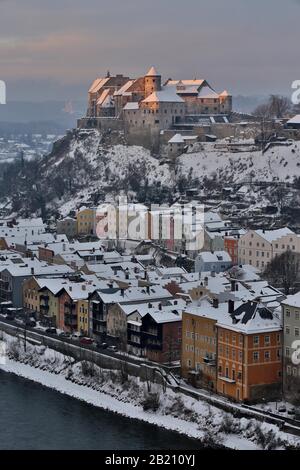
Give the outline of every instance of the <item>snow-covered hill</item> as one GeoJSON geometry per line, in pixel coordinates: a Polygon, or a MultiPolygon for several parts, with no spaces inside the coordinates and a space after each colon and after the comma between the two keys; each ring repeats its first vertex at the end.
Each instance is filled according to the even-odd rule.
{"type": "Polygon", "coordinates": [[[279,146],[268,149],[263,155],[261,151],[238,152],[234,153],[220,151],[215,148],[215,144],[211,143],[204,144],[204,151],[182,155],[179,159],[183,174],[189,174],[193,169],[193,176],[201,179],[205,176],[209,177],[215,174],[219,180],[225,182],[263,181],[272,181],[293,182],[294,178],[300,176],[300,144],[296,142],[288,146],[279,146]]]}
{"type": "Polygon", "coordinates": [[[196,153],[187,153],[179,157],[175,165],[169,165],[152,156],[149,150],[138,146],[127,146],[121,134],[102,135],[98,131],[76,130],[69,133],[55,144],[52,153],[39,162],[29,162],[23,167],[18,166],[7,171],[3,179],[1,196],[10,202],[12,211],[30,214],[41,212],[67,215],[70,211],[87,202],[98,203],[107,193],[118,194],[123,190],[134,195],[137,199],[157,202],[170,199],[178,189],[182,190],[191,185],[200,187],[207,179],[217,181],[220,187],[232,183],[250,181],[276,181],[291,182],[300,175],[300,144],[296,142],[289,146],[272,147],[263,154],[259,151],[231,152],[221,149],[214,143],[203,144],[201,150],[196,153]]]}

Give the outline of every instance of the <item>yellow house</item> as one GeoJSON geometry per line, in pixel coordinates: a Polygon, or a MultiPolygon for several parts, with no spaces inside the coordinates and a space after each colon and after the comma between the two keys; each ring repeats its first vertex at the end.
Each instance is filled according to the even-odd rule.
{"type": "Polygon", "coordinates": [[[78,328],[78,332],[87,336],[89,331],[89,303],[88,299],[81,299],[83,300],[78,300],[77,305],[77,317],[78,321],[77,322],[78,328]]]}
{"type": "Polygon", "coordinates": [[[79,210],[76,217],[77,223],[77,235],[90,235],[95,234],[96,218],[96,208],[84,208],[80,210],[79,210]]]}
{"type": "Polygon", "coordinates": [[[59,324],[59,299],[57,295],[61,289],[60,287],[58,291],[54,288],[52,292],[52,288],[43,285],[39,291],[40,301],[40,313],[41,317],[48,320],[52,325],[57,327],[59,324]]]}
{"type": "Polygon", "coordinates": [[[40,313],[40,302],[39,291],[41,287],[41,285],[39,281],[34,277],[32,277],[24,281],[23,286],[23,305],[24,307],[37,313],[40,313]]]}
{"type": "Polygon", "coordinates": [[[0,240],[0,251],[3,250],[4,250],[8,249],[7,242],[6,244],[5,238],[1,237],[0,240]]]}
{"type": "Polygon", "coordinates": [[[212,310],[214,308],[207,301],[203,307],[191,306],[187,307],[182,316],[182,344],[181,367],[181,372],[182,376],[190,380],[196,386],[206,387],[211,390],[216,390],[216,382],[217,378],[216,367],[217,341],[217,333],[216,329],[217,317],[212,310]]]}

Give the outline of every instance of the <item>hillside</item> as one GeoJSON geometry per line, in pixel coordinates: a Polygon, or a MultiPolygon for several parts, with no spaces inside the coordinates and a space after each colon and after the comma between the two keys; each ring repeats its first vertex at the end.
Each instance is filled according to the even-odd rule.
{"type": "Polygon", "coordinates": [[[268,150],[264,155],[257,151],[232,153],[216,149],[214,144],[204,144],[198,152],[185,154],[179,157],[175,165],[169,165],[151,156],[150,151],[142,147],[126,145],[122,136],[112,133],[104,136],[93,130],[77,130],[70,132],[55,144],[52,153],[43,159],[29,162],[16,162],[5,169],[0,188],[0,197],[1,205],[23,215],[41,214],[45,217],[61,215],[66,215],[71,211],[86,203],[96,204],[104,199],[107,194],[118,195],[123,190],[137,200],[157,203],[174,201],[174,195],[190,187],[209,190],[213,188],[221,189],[226,185],[248,181],[293,182],[300,174],[300,144],[295,143],[288,147],[275,147],[268,150]]]}

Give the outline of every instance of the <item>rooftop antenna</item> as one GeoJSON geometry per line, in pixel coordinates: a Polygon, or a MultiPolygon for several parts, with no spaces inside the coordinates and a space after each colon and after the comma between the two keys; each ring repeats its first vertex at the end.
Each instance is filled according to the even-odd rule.
{"type": "Polygon", "coordinates": [[[110,76],[110,72],[108,69],[106,76],[106,78],[110,78],[111,74],[110,76]]]}

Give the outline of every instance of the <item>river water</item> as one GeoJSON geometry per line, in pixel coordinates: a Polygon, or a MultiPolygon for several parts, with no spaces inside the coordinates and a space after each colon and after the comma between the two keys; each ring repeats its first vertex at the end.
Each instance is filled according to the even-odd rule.
{"type": "Polygon", "coordinates": [[[39,449],[119,450],[156,450],[185,449],[189,450],[200,449],[201,445],[195,441],[175,433],[163,430],[149,424],[131,420],[97,408],[75,399],[46,388],[40,385],[11,374],[0,371],[0,449],[39,449]]]}

